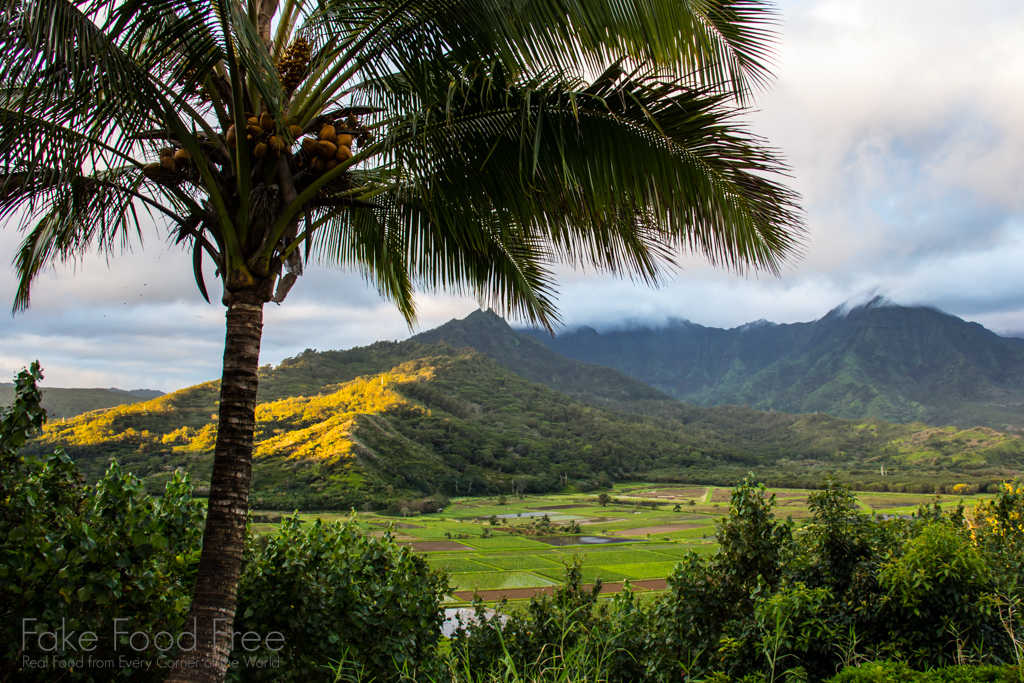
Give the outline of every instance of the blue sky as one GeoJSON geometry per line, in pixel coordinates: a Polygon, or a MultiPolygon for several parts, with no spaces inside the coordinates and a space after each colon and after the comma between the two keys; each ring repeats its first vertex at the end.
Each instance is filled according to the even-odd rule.
{"type": "MultiPolygon", "coordinates": [[[[1024,334],[1024,59],[1024,4],[1016,0],[980,0],[972,4],[947,0],[785,0],[778,3],[783,20],[774,88],[759,97],[749,125],[783,152],[793,169],[791,185],[803,195],[809,230],[804,259],[789,265],[778,279],[768,276],[741,278],[689,258],[668,285],[656,291],[591,273],[561,271],[560,308],[567,326],[657,323],[680,317],[706,325],[728,327],[763,318],[777,322],[812,321],[845,301],[861,301],[880,293],[896,303],[932,305],[1005,334],[1024,334]]],[[[135,251],[107,262],[95,257],[41,276],[30,311],[0,322],[0,381],[34,358],[42,361],[49,386],[109,386],[171,390],[219,376],[223,339],[223,308],[203,302],[191,281],[189,259],[154,233],[135,251]]],[[[262,363],[275,363],[306,348],[343,348],[411,335],[401,318],[352,274],[313,268],[301,279],[283,306],[267,305],[262,363]]],[[[424,330],[476,309],[474,300],[425,295],[420,298],[420,328],[424,330]]],[[[0,268],[0,301],[9,310],[15,284],[9,268],[0,268]]],[[[19,235],[10,228],[0,231],[0,255],[13,256],[19,235]]]]}

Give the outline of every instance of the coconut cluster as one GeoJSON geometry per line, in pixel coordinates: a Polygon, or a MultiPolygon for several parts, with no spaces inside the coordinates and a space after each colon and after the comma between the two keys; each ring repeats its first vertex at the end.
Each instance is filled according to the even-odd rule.
{"type": "MultiPolygon", "coordinates": [[[[268,154],[277,154],[286,148],[287,142],[278,134],[275,118],[265,111],[259,116],[250,116],[247,120],[245,141],[256,159],[262,159],[268,154]]],[[[239,138],[235,125],[231,125],[225,134],[225,142],[232,147],[236,146],[239,138]]],[[[290,132],[294,140],[303,134],[302,128],[296,125],[290,125],[290,132]]]]}
{"type": "Polygon", "coordinates": [[[277,66],[282,84],[286,92],[291,93],[305,78],[308,72],[311,50],[306,40],[300,36],[291,43],[282,56],[277,66]]]}
{"type": "Polygon", "coordinates": [[[143,167],[143,172],[149,179],[166,184],[176,184],[192,171],[191,154],[187,150],[178,148],[166,147],[159,150],[160,162],[148,164],[143,167]]]}
{"type": "MultiPolygon", "coordinates": [[[[366,144],[371,138],[370,132],[360,124],[355,116],[349,115],[343,124],[339,121],[324,124],[317,133],[311,133],[303,139],[304,130],[294,123],[287,125],[285,134],[279,131],[274,117],[264,110],[260,115],[247,117],[243,143],[257,161],[269,155],[273,157],[289,149],[293,141],[301,141],[301,147],[304,153],[300,153],[293,162],[317,174],[323,174],[352,158],[354,143],[366,144]]],[[[184,149],[167,147],[159,150],[160,161],[142,167],[147,178],[165,185],[177,185],[195,172],[190,153],[184,149]]],[[[230,147],[236,147],[243,138],[232,124],[224,133],[224,141],[230,147]]]]}
{"type": "Polygon", "coordinates": [[[327,172],[353,156],[352,148],[353,135],[347,132],[339,132],[334,125],[326,124],[320,130],[316,138],[306,138],[302,140],[302,148],[308,155],[310,159],[310,167],[316,172],[327,172]]]}

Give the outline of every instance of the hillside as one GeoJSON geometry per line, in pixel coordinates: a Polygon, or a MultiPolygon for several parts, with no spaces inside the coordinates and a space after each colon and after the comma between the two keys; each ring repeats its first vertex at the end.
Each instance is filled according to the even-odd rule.
{"type": "Polygon", "coordinates": [[[823,412],[852,420],[870,417],[899,422],[921,421],[933,425],[955,424],[964,427],[983,425],[999,429],[1024,429],[1024,347],[1019,340],[1002,338],[980,326],[932,309],[894,306],[877,299],[847,312],[838,308],[816,322],[780,325],[762,321],[727,330],[678,321],[660,329],[638,328],[600,333],[585,327],[553,338],[545,334],[527,333],[565,357],[611,367],[684,401],[703,406],[744,405],[759,409],[801,413],[823,412]]]}
{"type": "Polygon", "coordinates": [[[563,357],[533,337],[516,332],[495,312],[477,310],[462,320],[453,320],[439,327],[413,336],[411,341],[427,344],[446,343],[456,348],[470,347],[528,380],[542,384],[569,396],[588,403],[601,403],[644,400],[672,400],[671,396],[612,368],[563,357]]]}
{"type": "MultiPolygon", "coordinates": [[[[48,388],[43,390],[42,405],[51,420],[72,417],[91,411],[148,400],[163,395],[160,391],[143,389],[127,391],[114,388],[109,389],[95,388],[48,388]]],[[[14,385],[10,383],[0,383],[0,405],[9,405],[15,398],[14,385]]]]}
{"type": "MultiPolygon", "coordinates": [[[[521,491],[588,490],[619,480],[652,479],[729,485],[751,470],[774,484],[814,486],[829,472],[858,486],[922,491],[960,483],[982,485],[1024,471],[1024,440],[989,430],[932,429],[919,425],[893,425],[877,421],[845,421],[823,415],[797,416],[738,408],[700,408],[669,400],[637,399],[616,410],[586,404],[515,374],[477,351],[410,341],[321,353],[308,351],[275,367],[262,368],[257,422],[253,501],[256,507],[342,508],[384,505],[389,500],[443,493],[450,495],[521,491]]],[[[177,467],[187,467],[201,483],[208,478],[216,427],[217,383],[212,381],[154,399],[51,423],[31,448],[40,451],[62,445],[91,477],[97,477],[113,457],[157,489],[177,467]]]]}

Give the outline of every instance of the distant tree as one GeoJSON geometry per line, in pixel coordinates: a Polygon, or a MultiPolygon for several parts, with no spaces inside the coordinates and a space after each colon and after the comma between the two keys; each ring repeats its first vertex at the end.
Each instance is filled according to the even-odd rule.
{"type": "Polygon", "coordinates": [[[679,503],[675,504],[673,508],[673,512],[681,512],[681,507],[679,503]]]}
{"type": "Polygon", "coordinates": [[[611,497],[606,493],[601,493],[598,497],[598,503],[602,506],[607,506],[611,501],[611,497]]]}

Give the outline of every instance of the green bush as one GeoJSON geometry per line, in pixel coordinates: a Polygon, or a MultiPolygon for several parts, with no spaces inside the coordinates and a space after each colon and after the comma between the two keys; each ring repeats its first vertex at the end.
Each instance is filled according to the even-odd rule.
{"type": "Polygon", "coordinates": [[[881,661],[863,664],[855,667],[847,667],[826,682],[829,683],[1020,683],[1023,672],[1015,667],[1003,666],[953,666],[922,671],[914,671],[904,662],[881,661]]]}
{"type": "Polygon", "coordinates": [[[993,587],[991,573],[980,553],[971,544],[966,531],[948,522],[938,521],[926,525],[917,537],[910,539],[905,545],[903,555],[883,565],[878,575],[879,585],[886,595],[882,610],[889,618],[890,640],[908,654],[912,664],[921,668],[953,663],[958,647],[963,648],[998,641],[999,636],[987,619],[981,597],[993,587]]]}
{"type": "Polygon", "coordinates": [[[248,537],[235,626],[236,632],[281,633],[285,637],[282,649],[276,655],[264,650],[249,654],[238,648],[231,658],[243,665],[228,672],[230,681],[333,681],[324,665],[330,660],[341,660],[347,651],[355,663],[374,672],[379,683],[395,678],[402,669],[432,675],[438,665],[437,653],[442,619],[441,601],[447,589],[446,573],[430,571],[426,561],[407,548],[398,547],[389,533],[379,540],[362,534],[355,522],[324,524],[318,520],[303,529],[297,516],[286,519],[275,536],[248,537]]]}
{"type": "Polygon", "coordinates": [[[141,482],[114,463],[94,486],[88,486],[72,461],[61,451],[45,457],[23,456],[19,449],[45,420],[35,382],[42,377],[37,364],[17,377],[17,402],[3,412],[0,430],[0,640],[2,644],[3,680],[44,681],[63,673],[70,680],[92,681],[131,676],[132,680],[160,680],[167,671],[123,670],[116,672],[88,665],[88,661],[110,661],[127,654],[130,659],[156,660],[162,652],[149,638],[161,632],[176,634],[182,631],[189,602],[194,564],[198,556],[204,511],[195,499],[187,475],[175,474],[161,498],[148,497],[141,482]],[[62,661],[87,661],[75,669],[23,668],[23,657],[36,662],[55,655],[62,661]],[[127,633],[146,633],[145,642],[140,636],[129,644],[127,633]],[[127,635],[115,636],[115,627],[127,635]],[[86,633],[96,634],[95,643],[86,633]]]}

